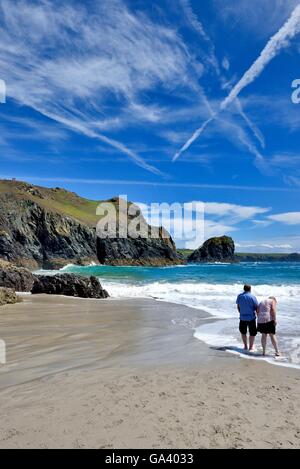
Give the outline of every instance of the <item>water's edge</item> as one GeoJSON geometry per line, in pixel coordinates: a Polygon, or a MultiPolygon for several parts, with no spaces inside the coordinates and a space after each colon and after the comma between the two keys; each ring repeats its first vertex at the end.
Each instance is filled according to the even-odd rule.
{"type": "MultiPolygon", "coordinates": [[[[207,325],[195,328],[187,319],[186,324],[191,330],[195,338],[201,340],[212,347],[220,348],[248,359],[264,360],[276,365],[295,367],[300,367],[300,324],[298,318],[298,309],[297,299],[300,295],[300,265],[289,263],[257,263],[223,264],[208,264],[166,267],[162,268],[140,267],[126,266],[128,267],[96,266],[81,267],[70,265],[59,271],[76,273],[82,275],[96,275],[105,289],[109,292],[112,297],[117,299],[150,298],[203,311],[213,320],[207,325]],[[238,328],[238,314],[236,310],[235,300],[242,287],[243,283],[252,283],[254,293],[260,300],[270,295],[276,296],[279,302],[278,321],[279,342],[282,350],[288,361],[276,360],[271,356],[267,358],[245,354],[240,348],[241,343],[238,328]]],[[[260,340],[259,333],[256,342],[259,348],[260,340]]]]}

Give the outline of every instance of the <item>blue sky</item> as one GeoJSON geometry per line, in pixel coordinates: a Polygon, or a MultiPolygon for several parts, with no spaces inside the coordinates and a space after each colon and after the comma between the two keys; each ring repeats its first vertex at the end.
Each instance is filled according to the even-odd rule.
{"type": "Polygon", "coordinates": [[[102,199],[125,193],[129,199],[147,204],[154,202],[181,202],[202,201],[206,203],[206,236],[228,234],[233,236],[240,251],[281,252],[300,251],[300,217],[299,206],[300,184],[300,106],[292,103],[292,81],[300,77],[300,19],[299,0],[162,0],[152,1],[140,0],[46,1],[0,0],[0,79],[6,82],[6,103],[0,104],[0,178],[14,177],[45,186],[62,186],[88,198],[102,199]],[[189,139],[206,122],[206,126],[197,138],[189,139]]]}

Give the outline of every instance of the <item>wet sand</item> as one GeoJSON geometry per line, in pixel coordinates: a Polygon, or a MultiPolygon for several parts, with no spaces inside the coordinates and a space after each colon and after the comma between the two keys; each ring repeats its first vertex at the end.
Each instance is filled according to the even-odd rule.
{"type": "Polygon", "coordinates": [[[91,300],[45,295],[22,295],[23,303],[0,308],[0,338],[6,342],[7,356],[7,364],[0,367],[0,389],[63,371],[74,369],[95,369],[111,367],[183,365],[202,363],[213,359],[215,354],[201,342],[194,339],[191,324],[200,325],[209,321],[207,313],[173,304],[146,299],[122,300],[91,300]]]}
{"type": "Polygon", "coordinates": [[[7,365],[0,365],[0,448],[133,448],[224,448],[239,447],[243,448],[300,447],[300,371],[242,359],[225,352],[213,350],[193,337],[192,328],[210,320],[206,313],[177,305],[149,300],[87,300],[39,295],[34,297],[24,296],[24,303],[0,308],[0,338],[7,342],[7,365]]]}

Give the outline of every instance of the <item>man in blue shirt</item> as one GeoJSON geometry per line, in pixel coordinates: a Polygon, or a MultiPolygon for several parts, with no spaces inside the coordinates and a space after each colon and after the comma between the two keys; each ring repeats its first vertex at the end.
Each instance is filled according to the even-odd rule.
{"type": "Polygon", "coordinates": [[[238,295],[236,302],[238,310],[240,314],[240,319],[239,330],[241,334],[244,345],[244,349],[248,351],[247,331],[248,329],[250,334],[249,343],[249,351],[253,351],[253,348],[256,334],[257,334],[256,320],[256,316],[258,309],[258,302],[256,297],[251,294],[251,285],[244,285],[244,292],[238,295]]]}

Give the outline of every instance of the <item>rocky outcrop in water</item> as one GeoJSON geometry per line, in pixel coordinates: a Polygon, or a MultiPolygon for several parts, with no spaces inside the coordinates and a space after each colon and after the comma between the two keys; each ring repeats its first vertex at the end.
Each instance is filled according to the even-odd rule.
{"type": "Polygon", "coordinates": [[[73,274],[52,275],[54,276],[40,275],[37,276],[32,289],[32,294],[45,294],[62,295],[75,297],[103,299],[109,296],[106,290],[103,289],[99,281],[96,277],[83,277],[73,274]]]}
{"type": "Polygon", "coordinates": [[[188,258],[188,262],[194,263],[207,262],[234,262],[235,258],[234,257],[235,247],[234,242],[232,238],[227,236],[220,237],[216,237],[208,239],[201,247],[193,252],[188,258]]]}
{"type": "Polygon", "coordinates": [[[19,292],[30,292],[32,288],[35,278],[33,274],[28,270],[24,268],[20,268],[10,265],[7,263],[0,263],[0,287],[4,287],[12,289],[19,292]]]}
{"type": "Polygon", "coordinates": [[[0,287],[0,306],[3,306],[9,304],[14,304],[18,302],[18,299],[16,294],[13,290],[5,288],[0,287]]]}

